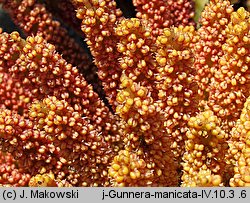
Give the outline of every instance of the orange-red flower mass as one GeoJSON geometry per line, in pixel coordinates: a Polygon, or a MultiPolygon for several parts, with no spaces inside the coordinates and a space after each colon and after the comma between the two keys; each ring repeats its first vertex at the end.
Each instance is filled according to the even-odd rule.
{"type": "Polygon", "coordinates": [[[194,21],[195,8],[193,0],[150,0],[132,0],[136,15],[128,18],[118,6],[123,1],[107,0],[87,0],[47,1],[25,0],[14,1],[0,0],[2,7],[21,30],[8,33],[0,29],[0,186],[38,186],[61,187],[102,186],[180,186],[184,187],[199,186],[250,186],[250,109],[249,104],[250,72],[249,68],[250,60],[250,13],[242,7],[237,9],[226,0],[210,0],[202,12],[198,23],[194,21]],[[89,49],[84,48],[81,38],[89,49]],[[66,15],[61,15],[62,10],[66,15]]]}

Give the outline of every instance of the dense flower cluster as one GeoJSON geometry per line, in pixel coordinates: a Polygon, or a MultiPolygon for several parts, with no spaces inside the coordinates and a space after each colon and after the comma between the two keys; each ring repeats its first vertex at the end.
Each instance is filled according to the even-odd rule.
{"type": "MultiPolygon", "coordinates": [[[[96,71],[96,66],[92,63],[91,59],[86,52],[77,42],[71,35],[67,29],[62,25],[61,25],[60,21],[54,19],[52,14],[50,11],[51,8],[46,8],[46,6],[38,1],[34,0],[15,1],[9,0],[4,2],[3,6],[10,14],[15,23],[20,27],[26,36],[37,35],[41,36],[51,44],[55,45],[56,49],[67,61],[73,65],[77,66],[79,70],[85,77],[87,81],[91,81],[97,92],[101,92],[101,90],[98,86],[96,71]]],[[[63,4],[68,3],[63,1],[65,3],[59,5],[63,6],[63,4]]],[[[69,8],[73,8],[72,6],[69,8]]],[[[68,16],[69,14],[64,16],[68,16]]],[[[1,0],[0,3],[3,1],[1,0]]],[[[68,6],[66,8],[70,7],[68,6]]]]}
{"type": "Polygon", "coordinates": [[[191,117],[188,123],[189,128],[186,134],[187,138],[185,142],[185,152],[183,156],[184,163],[182,163],[184,172],[182,178],[182,186],[216,186],[223,185],[223,176],[226,172],[225,168],[226,164],[225,161],[225,157],[228,146],[226,142],[228,135],[220,127],[219,119],[212,113],[214,112],[208,110],[201,113],[194,117],[191,117]]]}
{"type": "Polygon", "coordinates": [[[232,164],[235,166],[234,171],[234,176],[230,181],[230,185],[235,186],[250,186],[250,145],[249,126],[250,122],[249,121],[249,102],[250,98],[248,98],[245,104],[240,117],[237,122],[235,126],[232,130],[231,138],[229,142],[230,150],[230,154],[232,157],[232,164]]]}
{"type": "Polygon", "coordinates": [[[69,0],[65,1],[7,0],[0,0],[3,7],[22,30],[26,40],[17,32],[8,33],[0,31],[0,186],[40,186],[57,187],[92,186],[178,186],[186,187],[197,186],[250,186],[250,145],[249,140],[250,118],[249,96],[250,78],[249,66],[250,28],[250,13],[243,8],[236,9],[226,0],[210,0],[202,12],[197,26],[193,19],[195,13],[193,0],[164,1],[160,0],[132,0],[137,16],[126,18],[116,4],[116,0],[69,0]],[[73,29],[77,35],[83,35],[94,61],[71,34],[73,29]],[[65,25],[70,26],[70,31],[65,25]]]}
{"type": "Polygon", "coordinates": [[[194,3],[193,1],[185,0],[171,0],[167,1],[161,0],[133,0],[133,3],[136,8],[137,14],[136,12],[136,17],[140,19],[146,19],[151,25],[153,29],[153,35],[157,36],[162,33],[163,28],[167,28],[172,26],[172,25],[176,26],[183,25],[194,25],[193,16],[194,18],[194,3]]]}
{"type": "Polygon", "coordinates": [[[13,156],[9,153],[5,153],[1,151],[0,152],[0,167],[1,165],[0,174],[0,187],[9,187],[14,186],[12,187],[21,186],[26,186],[29,182],[30,178],[30,174],[25,173],[22,168],[18,168],[16,164],[17,164],[13,156]]]}

